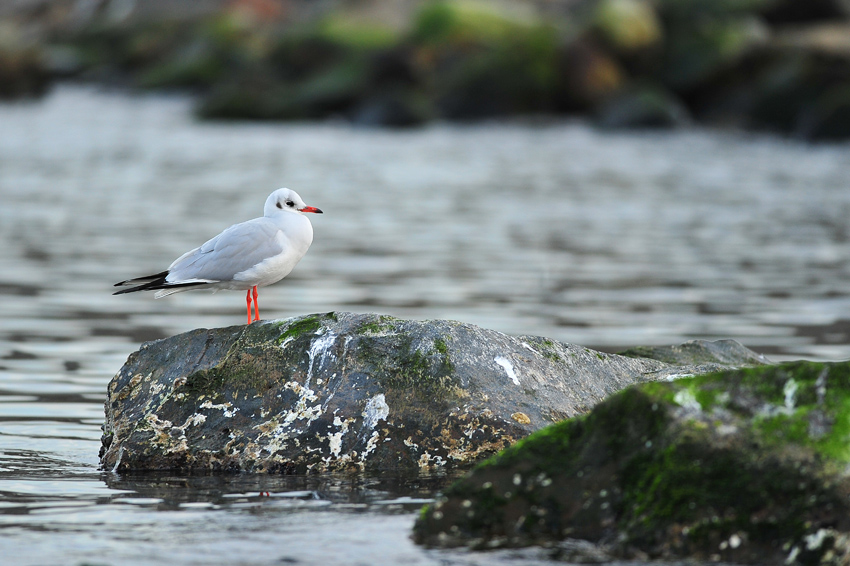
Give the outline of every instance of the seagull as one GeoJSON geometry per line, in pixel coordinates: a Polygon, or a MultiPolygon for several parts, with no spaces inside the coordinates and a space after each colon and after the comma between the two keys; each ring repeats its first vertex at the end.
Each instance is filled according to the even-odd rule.
{"type": "Polygon", "coordinates": [[[312,242],[313,232],[311,223],[304,213],[323,213],[319,208],[307,206],[296,192],[287,188],[280,188],[270,194],[265,203],[263,216],[231,226],[199,247],[180,256],[165,271],[116,283],[115,287],[134,286],[112,293],[116,295],[140,291],[156,290],[155,299],[175,293],[197,289],[226,290],[246,290],[248,324],[259,320],[258,293],[257,288],[273,284],[287,276],[306,253],[312,242]],[[252,298],[255,315],[252,321],[251,313],[252,298]]]}

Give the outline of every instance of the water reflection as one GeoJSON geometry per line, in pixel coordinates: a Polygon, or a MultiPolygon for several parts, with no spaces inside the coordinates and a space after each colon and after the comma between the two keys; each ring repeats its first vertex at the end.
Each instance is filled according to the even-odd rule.
{"type": "Polygon", "coordinates": [[[144,564],[166,556],[171,564],[265,564],[283,561],[311,564],[329,563],[354,564],[383,559],[413,560],[423,564],[440,564],[431,559],[406,538],[416,511],[450,480],[451,476],[388,477],[355,475],[345,476],[259,476],[239,475],[183,476],[171,474],[115,475],[88,471],[73,475],[74,463],[46,457],[40,452],[11,450],[0,457],[0,546],[8,563],[82,563],[96,556],[108,564],[144,564]]]}

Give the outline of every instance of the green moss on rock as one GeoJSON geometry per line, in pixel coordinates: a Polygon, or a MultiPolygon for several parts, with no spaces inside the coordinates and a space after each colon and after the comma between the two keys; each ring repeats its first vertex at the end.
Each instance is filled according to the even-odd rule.
{"type": "Polygon", "coordinates": [[[397,326],[403,322],[401,319],[386,315],[379,315],[376,320],[369,321],[360,326],[358,330],[358,334],[378,334],[390,332],[394,332],[397,328],[397,326]]]}
{"type": "Polygon", "coordinates": [[[291,322],[287,325],[285,330],[281,334],[277,340],[279,345],[289,339],[295,339],[306,334],[315,334],[322,326],[322,317],[317,315],[303,317],[291,322]]]}
{"type": "Polygon", "coordinates": [[[376,379],[385,387],[395,390],[404,390],[420,400],[441,401],[458,396],[458,389],[453,376],[453,367],[447,354],[440,354],[432,350],[426,353],[412,348],[412,344],[408,339],[401,351],[406,353],[387,356],[372,348],[367,340],[361,343],[366,355],[376,361],[376,379]]]}
{"type": "Polygon", "coordinates": [[[837,564],[850,557],[850,482],[844,472],[850,459],[850,363],[824,364],[802,362],[758,367],[631,387],[600,404],[588,415],[553,425],[536,433],[479,465],[472,473],[446,490],[444,496],[422,514],[413,530],[416,541],[431,545],[468,545],[473,547],[522,546],[567,538],[584,538],[622,557],[645,555],[656,558],[691,557],[740,563],[837,564]]]}

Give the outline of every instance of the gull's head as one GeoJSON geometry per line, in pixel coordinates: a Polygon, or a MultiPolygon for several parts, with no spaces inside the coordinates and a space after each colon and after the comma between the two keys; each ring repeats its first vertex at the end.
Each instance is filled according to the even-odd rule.
{"type": "Polygon", "coordinates": [[[323,213],[320,209],[311,206],[307,206],[299,195],[295,191],[285,188],[281,188],[271,193],[266,202],[264,208],[264,216],[273,216],[282,212],[289,212],[299,214],[308,212],[315,213],[323,213]]]}

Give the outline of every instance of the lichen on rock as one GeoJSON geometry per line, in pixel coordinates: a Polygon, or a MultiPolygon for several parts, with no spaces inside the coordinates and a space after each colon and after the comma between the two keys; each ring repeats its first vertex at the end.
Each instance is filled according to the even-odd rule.
{"type": "Polygon", "coordinates": [[[534,431],[562,419],[582,414],[605,397],[631,384],[725,367],[717,364],[679,366],[645,358],[631,358],[604,354],[538,337],[515,337],[453,321],[409,321],[370,314],[328,313],[219,329],[200,329],[145,345],[133,354],[109,384],[101,463],[108,470],[177,469],[188,471],[221,470],[288,473],[339,470],[415,470],[470,465],[505,448],[534,431]]]}

